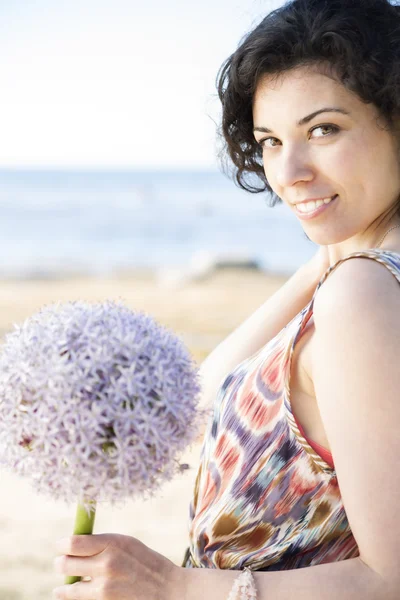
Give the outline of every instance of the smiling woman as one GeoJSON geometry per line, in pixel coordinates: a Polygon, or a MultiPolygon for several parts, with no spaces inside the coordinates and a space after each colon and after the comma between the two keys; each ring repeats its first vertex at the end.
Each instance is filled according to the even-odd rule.
{"type": "Polygon", "coordinates": [[[319,66],[300,66],[278,77],[265,74],[260,78],[255,91],[253,103],[254,133],[255,139],[262,149],[264,173],[269,185],[301,221],[306,234],[316,243],[330,246],[331,263],[352,251],[375,245],[388,223],[397,222],[400,184],[400,170],[398,156],[398,140],[392,131],[379,123],[379,111],[373,103],[367,104],[319,66]],[[375,160],[383,155],[386,160],[375,160]]]}
{"type": "Polygon", "coordinates": [[[250,193],[270,192],[272,206],[281,201],[297,216],[307,236],[320,246],[320,271],[314,286],[306,264],[275,300],[265,305],[208,358],[203,370],[205,382],[217,381],[216,372],[222,377],[216,389],[213,418],[206,435],[191,508],[190,545],[183,565],[196,571],[187,581],[222,583],[225,579],[203,574],[196,566],[210,569],[268,571],[269,575],[255,575],[261,598],[395,598],[400,584],[400,538],[395,501],[400,491],[396,457],[400,451],[399,438],[392,421],[400,419],[397,397],[400,384],[395,357],[399,354],[400,264],[400,9],[385,0],[294,0],[266,16],[222,66],[217,81],[222,108],[223,165],[233,164],[235,182],[250,193]],[[260,339],[263,330],[266,342],[246,354],[251,339],[260,339]],[[273,321],[283,327],[271,336],[273,321]],[[240,361],[234,362],[239,346],[244,350],[240,361]]]}
{"type": "Polygon", "coordinates": [[[226,158],[232,162],[236,184],[253,193],[270,191],[273,203],[282,202],[296,215],[308,237],[320,246],[315,256],[207,357],[201,367],[203,402],[211,408],[190,508],[189,544],[182,567],[177,567],[131,538],[108,536],[63,544],[62,551],[70,556],[60,562],[65,573],[93,576],[92,582],[60,593],[63,598],[194,600],[244,600],[293,600],[396,600],[400,590],[400,526],[398,518],[400,437],[397,430],[400,419],[398,356],[400,352],[400,8],[384,0],[294,0],[266,16],[222,66],[217,82],[222,108],[222,133],[226,158]]]}

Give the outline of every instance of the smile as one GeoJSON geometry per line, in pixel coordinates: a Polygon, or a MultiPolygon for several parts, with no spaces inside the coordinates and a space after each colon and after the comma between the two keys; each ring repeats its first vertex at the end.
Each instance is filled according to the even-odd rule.
{"type": "Polygon", "coordinates": [[[304,219],[309,219],[317,216],[323,212],[328,209],[328,207],[335,203],[339,195],[336,195],[331,198],[328,198],[315,201],[312,201],[295,205],[295,211],[299,218],[304,219]]]}

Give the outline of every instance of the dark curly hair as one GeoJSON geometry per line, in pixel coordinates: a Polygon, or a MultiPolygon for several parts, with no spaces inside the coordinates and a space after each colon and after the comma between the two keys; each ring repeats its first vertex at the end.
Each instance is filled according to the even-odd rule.
{"type": "Polygon", "coordinates": [[[252,109],[253,99],[259,79],[264,75],[278,75],[296,67],[316,65],[326,65],[333,76],[366,103],[373,103],[390,131],[395,132],[400,112],[400,6],[387,0],[293,0],[268,14],[259,25],[242,39],[238,48],[222,65],[217,76],[216,85],[222,105],[222,121],[219,133],[223,146],[219,153],[223,171],[233,177],[239,187],[253,193],[270,191],[271,207],[282,201],[273,192],[265,176],[262,163],[262,149],[254,138],[252,109]]]}

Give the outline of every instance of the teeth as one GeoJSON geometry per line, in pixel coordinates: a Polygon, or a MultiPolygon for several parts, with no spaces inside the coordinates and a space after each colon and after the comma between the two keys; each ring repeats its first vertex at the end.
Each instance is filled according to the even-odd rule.
{"type": "Polygon", "coordinates": [[[316,201],[312,201],[305,203],[298,204],[297,207],[298,211],[304,213],[310,213],[312,212],[324,204],[329,204],[332,200],[334,198],[327,198],[325,199],[318,200],[316,201]]]}
{"type": "Polygon", "coordinates": [[[312,202],[303,203],[298,205],[297,207],[300,212],[305,213],[313,212],[314,211],[316,207],[316,202],[314,201],[310,201],[312,202]]]}

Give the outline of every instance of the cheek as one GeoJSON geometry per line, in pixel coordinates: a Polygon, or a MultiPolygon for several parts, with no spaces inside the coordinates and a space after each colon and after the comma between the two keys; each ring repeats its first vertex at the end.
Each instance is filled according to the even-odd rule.
{"type": "Polygon", "coordinates": [[[369,148],[364,148],[361,141],[349,137],[341,143],[333,144],[324,155],[323,164],[323,171],[332,182],[338,186],[338,193],[341,187],[344,192],[354,191],[364,189],[366,182],[366,176],[370,171],[376,158],[373,160],[374,155],[370,153],[369,148]]]}
{"type": "Polygon", "coordinates": [[[332,144],[330,147],[327,147],[327,157],[330,170],[346,175],[351,172],[360,168],[360,146],[357,140],[348,135],[343,137],[342,138],[339,143],[332,144]]]}
{"type": "Polygon", "coordinates": [[[379,187],[389,174],[393,172],[394,160],[398,170],[393,143],[387,133],[382,131],[378,131],[373,127],[367,128],[356,134],[351,139],[345,159],[348,164],[348,168],[354,170],[355,175],[360,175],[364,181],[368,181],[368,186],[375,185],[379,187]]]}
{"type": "Polygon", "coordinates": [[[397,150],[387,135],[383,133],[380,135],[376,135],[374,139],[372,137],[365,140],[363,145],[357,155],[360,163],[360,171],[367,188],[380,196],[392,195],[393,191],[399,186],[399,163],[397,150]]]}

